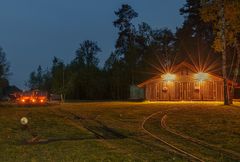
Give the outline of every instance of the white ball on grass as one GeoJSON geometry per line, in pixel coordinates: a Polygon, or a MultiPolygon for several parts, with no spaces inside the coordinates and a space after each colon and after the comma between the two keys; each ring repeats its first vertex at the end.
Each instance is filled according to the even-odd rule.
{"type": "Polygon", "coordinates": [[[28,119],[26,117],[22,117],[20,121],[22,125],[26,125],[28,123],[28,119]]]}

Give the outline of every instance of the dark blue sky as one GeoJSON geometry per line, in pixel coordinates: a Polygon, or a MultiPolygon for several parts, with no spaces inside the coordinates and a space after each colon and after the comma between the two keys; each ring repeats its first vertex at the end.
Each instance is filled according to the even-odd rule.
{"type": "Polygon", "coordinates": [[[24,89],[24,83],[28,78],[30,72],[36,69],[39,64],[45,68],[50,67],[53,56],[61,57],[67,64],[74,58],[76,49],[82,41],[88,39],[97,41],[103,52],[99,55],[101,61],[99,65],[103,65],[110,53],[114,48],[115,41],[117,38],[117,29],[114,28],[112,23],[116,18],[113,12],[119,8],[121,4],[126,3],[130,4],[139,15],[134,23],[146,22],[154,28],[168,27],[174,31],[177,26],[181,26],[183,21],[183,17],[179,15],[179,10],[185,2],[185,0],[1,0],[0,11],[0,44],[4,49],[7,55],[7,59],[11,64],[11,70],[12,74],[9,78],[11,84],[14,84],[24,89]]]}

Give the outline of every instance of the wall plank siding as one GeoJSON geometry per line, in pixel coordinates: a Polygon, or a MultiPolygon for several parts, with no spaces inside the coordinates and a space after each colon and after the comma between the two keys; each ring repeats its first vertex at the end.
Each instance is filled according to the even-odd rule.
{"type": "Polygon", "coordinates": [[[193,66],[187,63],[181,63],[180,65],[176,65],[176,69],[175,69],[174,73],[176,77],[173,81],[164,81],[161,76],[157,76],[143,83],[138,86],[145,89],[145,99],[152,101],[180,101],[184,100],[189,101],[197,101],[201,100],[212,101],[223,101],[223,79],[219,76],[214,75],[212,74],[208,74],[208,78],[206,80],[199,82],[201,81],[196,80],[195,76],[196,72],[193,66]]]}

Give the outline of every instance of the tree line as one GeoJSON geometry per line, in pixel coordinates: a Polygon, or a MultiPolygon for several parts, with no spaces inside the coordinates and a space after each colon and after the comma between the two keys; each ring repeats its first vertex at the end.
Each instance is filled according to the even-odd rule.
{"type": "Polygon", "coordinates": [[[197,66],[201,70],[216,73],[223,76],[226,80],[230,79],[238,82],[239,77],[240,49],[239,51],[240,15],[240,6],[237,0],[186,0],[184,6],[179,10],[180,14],[184,16],[184,21],[182,26],[177,28],[175,33],[167,28],[153,28],[147,23],[134,24],[133,20],[137,18],[139,14],[128,4],[123,4],[114,13],[117,18],[113,21],[113,25],[119,33],[116,39],[115,48],[105,62],[104,67],[99,67],[99,56],[102,48],[93,40],[86,40],[80,43],[79,47],[75,53],[75,57],[71,62],[67,64],[61,58],[53,57],[51,68],[47,70],[43,70],[41,66],[31,73],[27,82],[27,86],[31,89],[41,89],[53,93],[64,94],[67,99],[114,99],[123,100],[129,98],[129,89],[130,85],[135,85],[155,75],[158,75],[166,71],[171,70],[172,65],[177,63],[183,60],[187,60],[197,66]],[[222,13],[218,12],[222,9],[222,13]],[[224,31],[222,30],[224,24],[224,31]]]}
{"type": "MultiPolygon", "coordinates": [[[[187,60],[191,62],[202,70],[217,73],[223,76],[225,82],[229,79],[237,81],[240,60],[239,41],[239,34],[240,14],[239,3],[235,0],[228,1],[222,0],[187,0],[185,5],[180,9],[180,13],[185,18],[182,26],[176,29],[175,34],[168,28],[153,29],[150,25],[145,22],[136,25],[132,23],[134,19],[138,17],[138,13],[128,4],[123,4],[119,9],[114,12],[116,19],[112,24],[118,31],[118,35],[115,45],[115,49],[106,61],[103,69],[98,67],[98,53],[102,50],[98,46],[96,42],[88,40],[82,42],[79,48],[76,52],[76,57],[70,64],[66,65],[60,59],[54,58],[51,71],[46,73],[48,77],[45,82],[49,91],[66,94],[66,98],[83,99],[127,99],[129,96],[129,86],[137,84],[155,75],[162,73],[171,69],[172,65],[183,60],[187,60]],[[226,24],[223,33],[221,33],[222,23],[222,17],[223,17],[226,24]],[[222,15],[219,11],[223,7],[222,15]],[[222,44],[225,40],[225,45],[222,44]],[[223,34],[225,37],[223,41],[223,34]]],[[[227,94],[225,88],[225,99],[229,100],[231,94],[227,94]]],[[[232,94],[234,89],[232,86],[232,94]]]]}
{"type": "Polygon", "coordinates": [[[164,66],[170,65],[173,58],[176,52],[176,38],[173,32],[169,28],[152,29],[150,25],[144,22],[137,25],[132,24],[134,19],[138,17],[138,13],[128,4],[123,4],[118,10],[114,12],[116,19],[113,23],[113,25],[118,31],[118,37],[115,46],[115,50],[112,52],[102,68],[99,67],[99,59],[98,57],[101,50],[96,41],[86,40],[81,43],[75,53],[75,57],[69,64],[65,64],[60,58],[54,57],[52,62],[51,69],[43,71],[41,66],[31,73],[27,84],[30,89],[39,89],[46,90],[52,93],[64,94],[67,99],[114,99],[123,100],[129,98],[129,89],[130,85],[135,85],[152,76],[158,74],[161,67],[157,68],[155,67],[159,66],[159,61],[164,66]]]}

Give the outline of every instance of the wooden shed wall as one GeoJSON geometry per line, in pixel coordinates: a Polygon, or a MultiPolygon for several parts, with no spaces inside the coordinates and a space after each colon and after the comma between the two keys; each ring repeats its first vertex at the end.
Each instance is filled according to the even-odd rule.
{"type": "Polygon", "coordinates": [[[145,95],[147,100],[172,100],[170,101],[179,100],[206,100],[219,101],[223,100],[223,82],[221,81],[206,81],[201,83],[193,82],[195,81],[183,82],[176,82],[178,81],[172,82],[168,82],[160,81],[158,82],[153,82],[146,85],[145,90],[145,95]],[[163,90],[167,87],[167,91],[163,90]]]}
{"type": "Polygon", "coordinates": [[[223,99],[223,79],[220,77],[212,74],[208,74],[207,78],[203,81],[198,81],[195,77],[196,71],[193,66],[185,62],[183,62],[175,66],[174,76],[175,74],[176,78],[172,81],[164,81],[164,77],[160,76],[157,76],[140,84],[139,87],[145,87],[145,99],[155,101],[159,100],[170,101],[188,100],[192,101],[197,100],[222,101],[223,99]]]}

